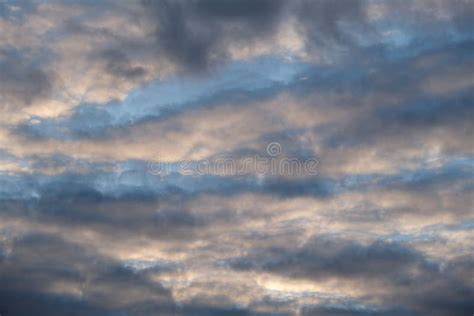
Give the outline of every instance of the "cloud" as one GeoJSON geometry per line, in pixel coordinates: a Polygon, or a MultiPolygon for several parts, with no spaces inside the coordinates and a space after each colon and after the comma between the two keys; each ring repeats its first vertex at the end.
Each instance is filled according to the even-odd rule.
{"type": "MultiPolygon", "coordinates": [[[[296,241],[314,229],[307,230],[300,225],[307,218],[314,226],[314,216],[327,206],[317,207],[318,203],[330,203],[337,196],[318,189],[317,183],[324,184],[324,180],[305,181],[274,179],[261,184],[220,177],[191,178],[188,182],[181,178],[152,178],[157,182],[147,182],[145,176],[136,171],[118,179],[112,174],[65,174],[43,177],[37,175],[24,177],[21,182],[14,178],[5,187],[22,188],[23,202],[14,196],[4,196],[2,204],[2,223],[8,227],[14,227],[13,234],[35,231],[47,232],[51,237],[37,236],[3,244],[7,262],[24,262],[28,266],[34,262],[34,266],[43,267],[42,260],[48,260],[55,267],[69,265],[62,260],[77,262],[79,270],[49,277],[56,282],[49,287],[39,289],[41,303],[56,299],[43,294],[59,288],[77,295],[77,283],[84,279],[82,271],[92,269],[89,286],[91,297],[100,297],[100,304],[91,298],[84,308],[104,308],[108,311],[126,310],[139,315],[172,312],[190,315],[197,311],[204,313],[229,311],[238,314],[258,314],[263,307],[256,303],[257,310],[233,307],[232,303],[215,305],[191,301],[177,308],[173,303],[153,304],[142,299],[154,291],[147,285],[150,280],[165,280],[166,273],[171,273],[178,283],[183,274],[203,273],[205,278],[210,278],[208,265],[237,255],[240,249],[247,249],[248,255],[229,261],[238,273],[267,272],[297,279],[320,281],[330,279],[352,280],[381,283],[388,288],[378,300],[390,300],[407,286],[429,279],[448,278],[442,263],[433,263],[419,250],[396,242],[378,241],[365,244],[360,241],[317,237],[295,248],[296,241]],[[179,270],[146,269],[137,271],[126,264],[133,258],[149,258],[150,254],[162,256],[178,256],[179,270]],[[36,254],[28,248],[31,241],[33,248],[46,254],[42,247],[54,247],[54,255],[33,260],[22,259],[23,254],[36,254]],[[249,198],[238,194],[253,191],[256,198],[247,209],[239,202],[249,198]],[[296,197],[314,196],[310,203],[291,204],[296,197]],[[212,262],[205,262],[199,254],[203,251],[214,255],[212,262]],[[231,234],[233,240],[219,246],[218,241],[231,234]],[[282,204],[279,209],[264,209],[277,201],[282,204]],[[220,204],[217,198],[227,201],[235,195],[234,203],[220,204]],[[68,240],[65,246],[55,240],[57,235],[68,240]],[[133,290],[137,296],[130,296],[125,289],[133,290]],[[193,241],[205,237],[200,246],[193,241]],[[115,305],[129,300],[129,304],[115,305]]],[[[397,187],[402,190],[417,182],[417,176],[402,174],[396,176],[382,177],[374,181],[369,177],[338,183],[346,190],[356,190],[372,186],[390,191],[397,187]]],[[[401,308],[393,311],[432,311],[431,303],[417,305],[411,300],[397,300],[401,308]]],[[[308,312],[312,310],[337,312],[360,310],[355,307],[334,307],[323,305],[303,309],[308,312]]],[[[206,293],[213,282],[204,285],[193,276],[185,289],[206,293]]],[[[436,171],[436,176],[454,169],[456,182],[464,179],[461,162],[436,171]]],[[[439,309],[442,316],[452,303],[461,308],[467,304],[461,291],[459,300],[447,299],[439,309]]],[[[439,291],[447,291],[447,287],[460,287],[468,291],[458,275],[452,275],[453,283],[439,283],[439,291]]],[[[49,268],[42,268],[29,277],[32,283],[39,277],[38,284],[49,284],[43,278],[50,275],[49,268]]],[[[342,217],[328,218],[329,232],[336,232],[342,217]]],[[[419,297],[433,297],[439,294],[418,286],[419,297]]],[[[391,313],[391,307],[382,306],[370,312],[391,313]]],[[[223,266],[214,271],[228,275],[229,271],[223,266]]],[[[375,232],[380,223],[375,220],[369,228],[375,232]]],[[[383,225],[397,225],[386,218],[382,218],[383,225]]],[[[221,276],[229,291],[233,291],[229,284],[230,280],[221,276]]],[[[383,202],[382,196],[379,192],[375,201],[383,202]]],[[[83,308],[71,303],[69,307],[79,310],[83,308]]],[[[442,175],[438,179],[454,180],[442,175]]],[[[361,224],[352,222],[354,230],[361,224]]],[[[456,259],[450,259],[458,270],[456,259]]],[[[433,215],[434,210],[423,209],[433,215]]],[[[414,193],[427,191],[419,188],[414,193]]],[[[330,193],[348,193],[335,190],[330,193]]]]}
{"type": "Polygon", "coordinates": [[[278,22],[280,13],[284,5],[282,1],[272,1],[264,0],[239,2],[235,1],[222,2],[210,0],[201,0],[188,3],[180,1],[162,1],[156,2],[144,1],[144,5],[150,13],[152,21],[156,22],[155,40],[158,53],[163,52],[179,65],[192,70],[207,68],[211,64],[218,62],[227,57],[226,44],[233,41],[242,41],[243,45],[258,39],[273,32],[278,22]]]}
{"type": "Polygon", "coordinates": [[[162,121],[186,112],[221,104],[223,100],[237,105],[254,100],[263,100],[272,96],[291,82],[306,68],[305,62],[290,62],[274,56],[266,56],[244,63],[238,62],[228,65],[219,71],[206,77],[207,80],[172,78],[165,80],[158,80],[136,90],[122,101],[113,101],[103,105],[86,103],[78,105],[69,115],[55,118],[34,118],[20,124],[15,128],[17,133],[35,138],[77,139],[84,138],[100,138],[108,136],[117,130],[130,128],[151,121],[162,121]]]}
{"type": "Polygon", "coordinates": [[[401,1],[253,0],[129,1],[0,1],[0,248],[0,314],[29,315],[38,311],[53,315],[76,314],[109,315],[451,315],[472,311],[471,259],[473,187],[472,152],[472,3],[463,0],[401,1]],[[246,158],[270,157],[266,146],[276,142],[282,148],[277,158],[317,159],[317,174],[261,174],[251,167],[243,176],[217,169],[201,176],[177,173],[180,161],[231,160],[241,167],[246,158]],[[151,168],[161,163],[170,168],[170,173],[155,175],[151,168]]]}
{"type": "Polygon", "coordinates": [[[88,249],[61,239],[54,235],[38,234],[31,234],[14,241],[11,253],[0,261],[1,270],[0,277],[2,285],[0,310],[7,315],[28,315],[39,307],[44,311],[50,311],[52,315],[61,315],[65,313],[75,313],[88,312],[99,315],[117,314],[117,308],[126,306],[139,300],[154,300],[157,305],[160,301],[163,306],[174,304],[168,291],[158,284],[153,284],[130,271],[119,267],[114,261],[96,254],[88,249]]]}
{"type": "Polygon", "coordinates": [[[117,50],[108,49],[101,53],[99,57],[106,59],[106,70],[112,75],[125,78],[131,78],[131,79],[143,77],[146,73],[146,71],[143,67],[139,66],[135,66],[131,65],[129,59],[123,51],[117,50]]]}
{"type": "Polygon", "coordinates": [[[0,101],[2,105],[2,111],[18,111],[25,107],[29,106],[38,100],[48,98],[52,92],[53,80],[53,74],[49,73],[42,68],[40,60],[36,60],[32,57],[28,53],[12,49],[0,49],[0,93],[1,97],[0,101]]]}
{"type": "MultiPolygon", "coordinates": [[[[368,296],[385,300],[405,307],[398,311],[403,315],[410,315],[420,313],[432,313],[436,315],[449,315],[454,309],[461,313],[469,310],[473,307],[470,300],[473,290],[466,278],[473,264],[469,257],[461,257],[449,262],[445,268],[434,262],[430,262],[422,253],[400,244],[382,242],[378,241],[368,245],[363,245],[350,241],[329,236],[316,236],[300,247],[257,249],[247,257],[236,258],[228,263],[235,269],[263,271],[284,275],[291,278],[312,279],[316,281],[327,279],[335,279],[339,280],[352,279],[369,283],[371,287],[379,287],[378,293],[371,292],[368,296]]],[[[330,307],[318,306],[313,309],[309,308],[306,312],[318,312],[331,314],[359,313],[363,315],[390,315],[395,311],[385,310],[354,310],[341,307],[330,307]]]]}
{"type": "Polygon", "coordinates": [[[366,17],[365,12],[366,10],[364,1],[352,1],[348,3],[336,3],[332,1],[320,0],[322,1],[300,1],[296,6],[296,13],[299,19],[301,27],[307,39],[307,44],[310,49],[318,50],[337,45],[350,46],[357,45],[347,28],[358,27],[362,29],[369,28],[365,21],[366,17]]]}
{"type": "Polygon", "coordinates": [[[368,246],[364,246],[349,241],[315,237],[314,239],[308,242],[300,249],[293,250],[277,249],[268,249],[269,253],[262,252],[256,254],[258,258],[238,259],[230,264],[236,269],[245,269],[258,268],[287,275],[291,277],[321,279],[334,277],[343,278],[381,278],[389,280],[395,283],[403,283],[408,274],[419,269],[436,270],[436,266],[431,267],[419,253],[395,244],[386,244],[382,242],[376,242],[368,246]]]}
{"type": "Polygon", "coordinates": [[[316,315],[327,316],[325,315],[338,316],[354,315],[361,316],[388,316],[403,315],[401,316],[415,315],[414,313],[406,310],[406,309],[398,307],[391,308],[367,306],[357,302],[353,304],[338,305],[316,306],[307,306],[302,309],[302,316],[316,315]]]}

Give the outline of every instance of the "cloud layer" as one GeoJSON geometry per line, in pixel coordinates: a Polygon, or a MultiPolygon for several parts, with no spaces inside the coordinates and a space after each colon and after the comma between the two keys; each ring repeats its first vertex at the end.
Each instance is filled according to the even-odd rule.
{"type": "Polygon", "coordinates": [[[0,314],[4,316],[41,314],[54,315],[436,315],[443,316],[473,313],[473,148],[473,1],[411,1],[242,0],[142,1],[6,1],[0,2],[0,314]],[[293,171],[311,159],[318,172],[293,171]],[[284,172],[261,171],[283,161],[287,164],[284,172]],[[195,172],[209,162],[223,163],[208,172],[195,172]],[[182,172],[184,162],[194,173],[182,172]]]}

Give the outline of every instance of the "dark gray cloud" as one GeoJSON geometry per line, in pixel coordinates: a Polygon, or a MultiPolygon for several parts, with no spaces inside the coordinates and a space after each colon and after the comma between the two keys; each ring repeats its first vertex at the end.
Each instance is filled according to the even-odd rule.
{"type": "MultiPolygon", "coordinates": [[[[451,1],[447,0],[438,0],[433,2],[427,1],[415,2],[408,4],[402,0],[397,0],[384,3],[392,14],[385,17],[393,22],[409,21],[411,26],[419,26],[419,33],[430,33],[436,30],[442,30],[443,27],[454,27],[456,31],[463,33],[469,33],[473,26],[473,22],[471,18],[473,14],[474,9],[470,1],[458,0],[451,1]],[[431,4],[429,10],[424,6],[431,4]],[[440,19],[439,16],[443,14],[444,18],[440,19]]],[[[438,34],[435,36],[444,36],[449,34],[438,34]]]]}
{"type": "Polygon", "coordinates": [[[315,316],[313,315],[322,316],[375,316],[407,316],[416,315],[416,313],[410,311],[400,307],[396,307],[392,308],[381,307],[375,308],[371,306],[365,306],[360,304],[354,304],[319,306],[307,306],[302,309],[302,316],[315,316]]]}
{"type": "Polygon", "coordinates": [[[413,172],[403,172],[397,175],[382,178],[378,184],[381,187],[418,192],[423,192],[438,191],[444,187],[454,186],[461,183],[467,190],[472,182],[472,159],[462,160],[447,162],[442,168],[426,169],[421,168],[413,172]]]}
{"type": "Polygon", "coordinates": [[[290,2],[261,0],[255,1],[233,1],[197,0],[188,2],[176,1],[143,1],[144,5],[151,14],[151,21],[156,22],[155,44],[158,52],[162,52],[184,69],[193,71],[207,69],[228,59],[228,43],[237,43],[241,46],[252,46],[275,35],[281,25],[287,23],[289,19],[294,18],[297,25],[297,29],[307,49],[313,54],[326,54],[340,47],[355,49],[360,46],[354,35],[354,28],[376,35],[376,31],[369,26],[366,13],[367,1],[353,1],[341,3],[326,0],[310,1],[294,1],[290,2]]]}
{"type": "Polygon", "coordinates": [[[0,279],[2,286],[0,293],[0,310],[3,315],[31,315],[39,310],[50,315],[79,315],[84,312],[93,315],[118,315],[121,308],[127,308],[128,301],[154,300],[156,305],[173,306],[173,301],[169,292],[159,284],[152,283],[148,280],[130,270],[123,268],[114,260],[100,256],[92,250],[64,240],[55,235],[31,233],[13,241],[8,255],[0,259],[0,279]],[[69,294],[63,290],[55,293],[50,292],[56,284],[63,284],[79,291],[79,296],[69,294]]]}
{"type": "Polygon", "coordinates": [[[126,78],[133,79],[141,78],[146,75],[146,71],[143,67],[131,65],[130,59],[124,52],[119,49],[105,49],[99,56],[99,58],[103,58],[105,62],[105,67],[106,71],[115,76],[120,77],[126,78]]]}
{"type": "Polygon", "coordinates": [[[28,316],[38,312],[39,311],[48,315],[54,316],[67,315],[81,315],[106,316],[117,315],[117,312],[112,312],[75,299],[72,299],[58,295],[49,295],[26,290],[24,291],[15,291],[7,288],[0,290],[0,314],[8,316],[12,315],[28,316]]]}
{"type": "MultiPolygon", "coordinates": [[[[0,257],[0,281],[2,285],[0,292],[0,312],[5,316],[31,315],[39,311],[52,315],[112,315],[116,316],[125,314],[137,316],[154,315],[181,315],[185,316],[206,315],[270,315],[254,311],[249,308],[236,307],[222,301],[218,304],[203,300],[177,305],[170,293],[158,283],[150,281],[145,274],[137,273],[125,267],[112,259],[104,257],[85,247],[61,239],[54,235],[37,233],[24,236],[13,241],[8,256],[0,257]],[[81,291],[79,293],[71,294],[63,291],[52,293],[55,283],[81,291]]],[[[278,313],[272,313],[272,315],[285,315],[278,313]]]]}
{"type": "Polygon", "coordinates": [[[44,66],[41,61],[31,57],[32,53],[9,48],[0,47],[0,105],[3,111],[17,111],[24,107],[32,105],[35,101],[48,99],[52,90],[54,78],[53,74],[44,70],[44,66]]]}
{"type": "MultiPolygon", "coordinates": [[[[445,266],[430,260],[422,253],[402,244],[377,241],[368,245],[364,245],[351,241],[328,236],[316,236],[301,247],[257,249],[247,257],[237,258],[228,262],[233,269],[244,270],[265,271],[293,278],[318,280],[337,279],[358,280],[358,282],[369,282],[371,286],[389,290],[384,300],[403,307],[398,310],[399,315],[415,315],[420,314],[447,315],[468,313],[474,307],[471,300],[474,290],[469,281],[470,272],[474,267],[471,257],[463,257],[454,259],[445,266]]],[[[318,306],[304,311],[307,315],[395,315],[396,310],[360,310],[338,306],[328,307],[318,306]]],[[[377,297],[379,293],[375,292],[370,296],[377,297]]]]}
{"type": "Polygon", "coordinates": [[[143,1],[147,10],[151,15],[151,20],[156,23],[156,32],[155,37],[158,53],[164,53],[172,60],[181,65],[192,70],[207,68],[211,64],[222,61],[228,57],[225,45],[233,41],[243,41],[244,46],[253,40],[257,40],[275,31],[284,2],[279,0],[273,1],[266,0],[248,1],[227,1],[199,0],[197,1],[143,1]]]}
{"type": "MultiPolygon", "coordinates": [[[[188,70],[201,70],[227,59],[226,45],[232,42],[237,42],[244,46],[253,44],[275,34],[279,26],[293,17],[296,21],[298,30],[309,52],[328,58],[339,55],[351,58],[357,55],[359,59],[367,59],[367,46],[379,52],[392,47],[384,41],[383,32],[404,23],[408,26],[403,29],[414,46],[422,46],[418,41],[429,38],[432,42],[447,40],[449,34],[438,34],[433,38],[432,29],[453,28],[463,36],[469,38],[469,32],[472,22],[469,17],[473,7],[464,1],[437,1],[434,10],[419,8],[415,4],[407,5],[401,0],[383,4],[386,8],[383,25],[375,25],[368,13],[370,2],[361,0],[340,3],[327,0],[307,1],[303,0],[289,2],[260,0],[256,1],[228,1],[198,0],[189,2],[173,1],[142,1],[145,7],[151,15],[151,21],[156,24],[155,43],[158,52],[162,52],[179,65],[188,70]],[[443,12],[447,18],[440,19],[437,12],[443,12]],[[361,41],[360,33],[365,35],[365,42],[361,41]]],[[[377,57],[372,53],[371,58],[377,57]]]]}
{"type": "Polygon", "coordinates": [[[357,45],[353,36],[349,30],[355,27],[367,32],[370,27],[366,23],[366,3],[360,0],[344,2],[337,2],[328,0],[310,1],[303,0],[295,5],[296,16],[306,38],[306,43],[311,50],[321,50],[339,45],[352,47],[351,46],[357,45]]]}
{"type": "Polygon", "coordinates": [[[323,279],[336,277],[347,278],[382,279],[396,283],[410,282],[409,275],[411,271],[422,270],[436,270],[437,267],[426,262],[422,254],[400,245],[381,242],[376,242],[368,246],[361,245],[347,240],[339,240],[321,236],[313,239],[299,249],[292,249],[276,248],[263,251],[256,251],[255,257],[239,258],[231,262],[231,266],[237,269],[261,269],[297,278],[323,279]]]}

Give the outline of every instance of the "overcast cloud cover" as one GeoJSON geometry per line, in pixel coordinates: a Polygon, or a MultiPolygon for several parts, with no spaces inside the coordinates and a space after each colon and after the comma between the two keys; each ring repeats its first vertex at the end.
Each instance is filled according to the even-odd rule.
{"type": "Polygon", "coordinates": [[[160,1],[0,0],[0,316],[61,315],[141,316],[150,315],[295,315],[342,316],[472,315],[474,311],[474,166],[473,108],[474,74],[474,2],[470,0],[178,0],[160,1]],[[312,162],[311,170],[263,172],[251,160],[256,157],[270,161],[312,162]],[[204,162],[220,160],[246,170],[242,174],[233,169],[200,170],[204,162]]]}

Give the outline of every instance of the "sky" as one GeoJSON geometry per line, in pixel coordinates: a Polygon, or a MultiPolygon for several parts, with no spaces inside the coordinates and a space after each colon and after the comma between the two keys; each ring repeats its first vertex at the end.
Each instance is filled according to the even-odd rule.
{"type": "Polygon", "coordinates": [[[474,140],[473,136],[474,46],[474,2],[470,0],[142,0],[0,0],[0,316],[60,315],[141,316],[155,315],[200,316],[222,315],[331,316],[437,316],[470,315],[474,312],[474,140]]]}

